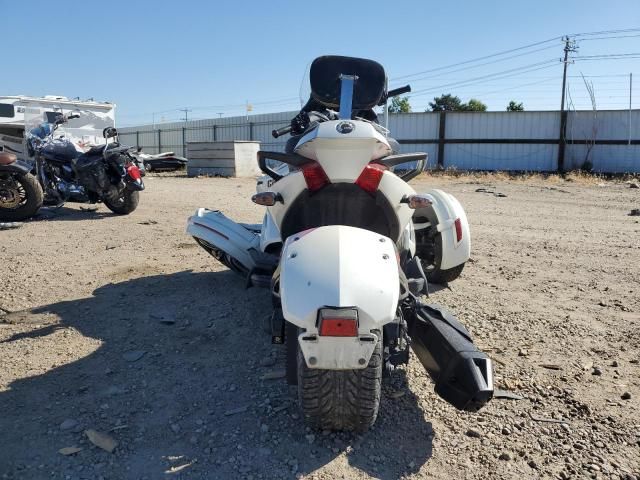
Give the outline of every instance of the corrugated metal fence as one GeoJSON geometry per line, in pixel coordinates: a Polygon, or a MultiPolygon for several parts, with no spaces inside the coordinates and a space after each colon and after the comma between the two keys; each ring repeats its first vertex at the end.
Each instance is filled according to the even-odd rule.
{"type": "MultiPolygon", "coordinates": [[[[581,111],[567,113],[565,128],[559,111],[530,112],[463,112],[390,114],[389,121],[390,134],[400,142],[402,152],[423,151],[429,153],[429,167],[453,168],[463,170],[542,171],[557,171],[560,151],[564,149],[564,170],[577,169],[590,164],[594,171],[611,173],[640,172],[640,110],[617,111],[581,111]],[[565,129],[564,142],[560,141],[561,126],[565,129]]],[[[260,141],[262,150],[283,151],[287,138],[272,139],[271,131],[287,124],[297,112],[282,112],[244,117],[234,117],[123,128],[119,130],[121,143],[142,147],[148,153],[171,151],[184,155],[186,142],[199,141],[253,140],[260,141]]]]}

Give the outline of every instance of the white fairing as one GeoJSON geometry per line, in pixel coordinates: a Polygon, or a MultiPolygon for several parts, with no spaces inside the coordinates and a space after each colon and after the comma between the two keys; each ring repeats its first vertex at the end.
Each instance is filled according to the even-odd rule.
{"type": "Polygon", "coordinates": [[[300,139],[295,149],[296,153],[305,157],[319,162],[332,183],[345,182],[353,183],[358,177],[366,165],[371,161],[390,154],[391,148],[385,136],[379,132],[368,122],[354,120],[349,122],[354,126],[353,131],[345,134],[339,133],[336,127],[344,121],[329,121],[323,123],[300,139]]]}
{"type": "Polygon", "coordinates": [[[263,216],[263,220],[260,236],[260,250],[264,252],[267,251],[268,247],[271,245],[282,243],[280,231],[278,227],[275,223],[269,211],[263,216]]]}
{"type": "Polygon", "coordinates": [[[219,211],[214,211],[203,208],[199,208],[193,216],[189,217],[187,225],[187,233],[192,236],[204,240],[209,244],[218,248],[239,261],[247,270],[251,270],[255,265],[255,263],[249,252],[250,248],[259,249],[260,238],[259,234],[229,219],[219,211]]]}
{"type": "Polygon", "coordinates": [[[344,226],[326,226],[302,232],[289,238],[285,243],[281,259],[280,292],[283,314],[286,320],[304,329],[306,334],[300,337],[301,350],[309,366],[313,368],[347,369],[364,368],[368,362],[378,339],[372,331],[380,331],[383,325],[394,320],[399,298],[399,281],[396,251],[392,240],[367,230],[344,226]],[[319,337],[316,323],[318,310],[324,307],[357,307],[359,320],[358,338],[319,337]],[[315,357],[315,364],[308,363],[311,356],[315,357]],[[305,336],[314,338],[307,341],[302,340],[305,336]]]}

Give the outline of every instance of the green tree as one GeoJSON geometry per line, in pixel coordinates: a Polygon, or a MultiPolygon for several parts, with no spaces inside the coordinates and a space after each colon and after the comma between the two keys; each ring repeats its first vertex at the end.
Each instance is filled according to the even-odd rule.
{"type": "Polygon", "coordinates": [[[407,113],[411,112],[411,108],[408,97],[394,97],[391,102],[388,108],[389,113],[407,113]]]}
{"type": "Polygon", "coordinates": [[[511,100],[507,106],[505,110],[511,112],[520,111],[524,111],[524,107],[522,102],[518,103],[516,101],[512,100],[511,100]]]}
{"type": "Polygon", "coordinates": [[[439,111],[461,111],[462,103],[459,97],[448,94],[444,94],[439,97],[434,97],[433,102],[429,102],[429,105],[432,111],[436,112],[439,111]]]}
{"type": "Polygon", "coordinates": [[[483,112],[487,110],[487,108],[486,104],[485,104],[479,100],[471,98],[468,103],[462,105],[461,108],[462,111],[470,111],[483,112]]]}

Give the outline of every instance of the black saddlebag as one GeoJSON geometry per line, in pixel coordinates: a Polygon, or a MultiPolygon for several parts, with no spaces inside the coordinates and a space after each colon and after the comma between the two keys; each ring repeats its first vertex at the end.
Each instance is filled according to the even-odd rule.
{"type": "Polygon", "coordinates": [[[76,160],[75,167],[78,178],[78,182],[88,190],[99,193],[108,189],[110,185],[109,178],[106,171],[106,165],[102,156],[94,156],[82,155],[76,160]]]}

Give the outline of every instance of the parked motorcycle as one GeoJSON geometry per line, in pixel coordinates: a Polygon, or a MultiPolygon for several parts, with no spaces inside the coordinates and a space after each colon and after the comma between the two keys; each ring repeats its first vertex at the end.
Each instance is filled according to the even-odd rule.
{"type": "Polygon", "coordinates": [[[146,171],[173,171],[185,168],[188,162],[186,158],[177,155],[173,152],[165,152],[157,154],[149,154],[142,152],[142,148],[139,148],[133,155],[136,159],[139,167],[141,163],[146,171]]]}
{"type": "Polygon", "coordinates": [[[34,215],[43,204],[59,206],[66,202],[94,203],[103,202],[113,213],[128,214],[135,210],[139,202],[139,192],[145,189],[140,172],[129,153],[130,147],[120,145],[117,139],[117,129],[108,126],[102,131],[106,144],[92,146],[85,151],[80,150],[73,141],[63,136],[55,137],[56,131],[70,120],[81,117],[78,112],[58,116],[53,124],[44,122],[29,130],[26,135],[27,149],[34,163],[5,160],[5,165],[0,165],[0,219],[18,221],[34,215]]]}
{"type": "Polygon", "coordinates": [[[397,144],[378,123],[373,107],[386,104],[389,98],[411,91],[409,86],[387,92],[384,67],[371,60],[326,55],[315,60],[310,67],[311,98],[289,125],[273,132],[275,137],[292,133],[285,152],[258,152],[258,164],[270,181],[260,181],[253,202],[268,208],[261,225],[237,224],[218,211],[201,208],[188,220],[187,231],[203,248],[228,267],[246,277],[247,285],[270,288],[274,307],[268,327],[274,343],[286,343],[287,381],[296,385],[305,419],[313,428],[364,431],[374,423],[378,413],[383,372],[392,372],[397,366],[408,362],[410,346],[436,383],[436,392],[456,408],[476,412],[493,397],[492,361],[474,345],[468,331],[444,308],[423,303],[422,296],[428,293],[426,266],[446,279],[454,279],[470,256],[469,226],[463,209],[455,197],[435,189],[419,195],[406,183],[423,171],[427,157],[424,153],[397,154],[397,144]],[[396,176],[391,169],[410,162],[414,165],[396,176]]]}

